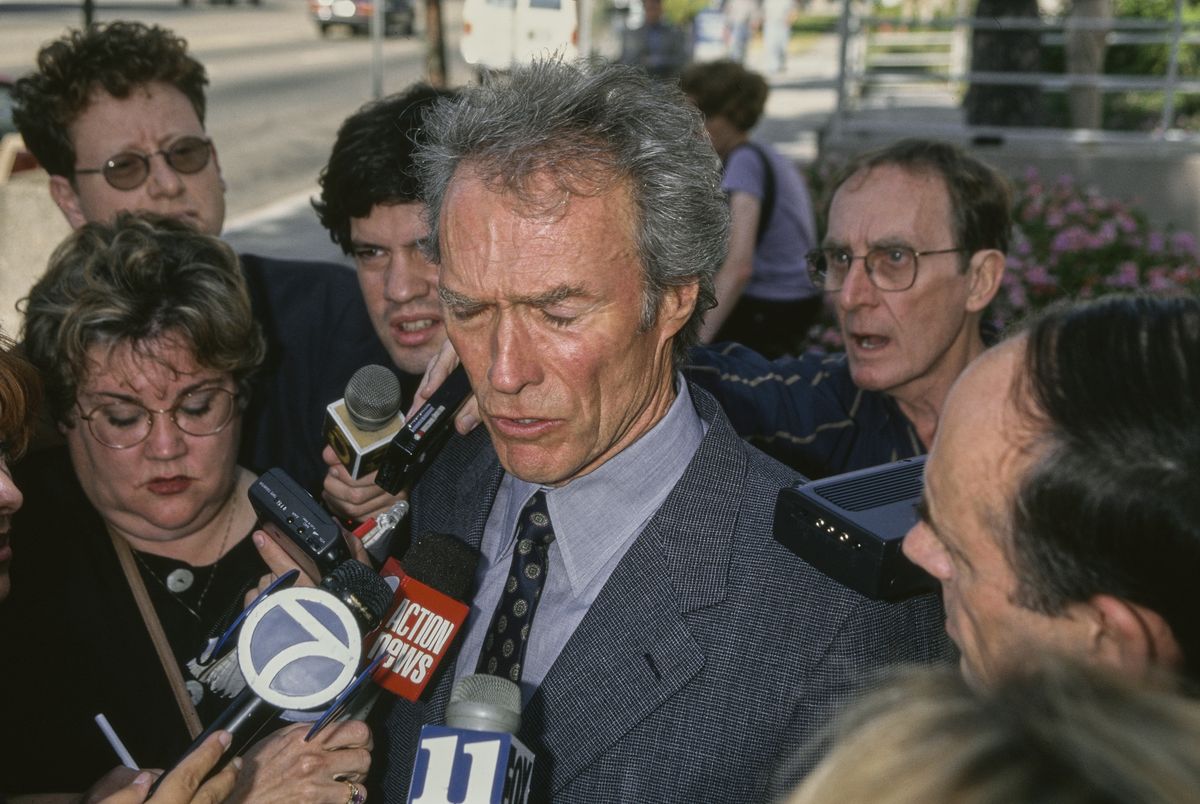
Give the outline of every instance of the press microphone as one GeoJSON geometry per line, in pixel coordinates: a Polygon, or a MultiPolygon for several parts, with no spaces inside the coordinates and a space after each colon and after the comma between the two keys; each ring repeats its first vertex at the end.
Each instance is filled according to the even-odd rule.
{"type": "Polygon", "coordinates": [[[428,686],[443,659],[450,651],[470,612],[469,602],[474,590],[476,569],[480,558],[479,551],[451,535],[429,532],[415,540],[402,561],[398,591],[369,652],[368,661],[382,654],[383,658],[373,677],[375,683],[392,693],[416,702],[428,686]]]}
{"type": "Polygon", "coordinates": [[[375,483],[390,494],[396,494],[407,485],[411,484],[429,463],[452,433],[454,415],[471,393],[471,386],[465,370],[461,365],[452,371],[430,397],[396,433],[378,466],[375,483]]]}
{"type": "Polygon", "coordinates": [[[428,725],[422,726],[407,802],[413,804],[523,804],[528,801],[534,761],[533,753],[514,736],[520,725],[521,693],[517,685],[503,677],[478,674],[463,677],[455,686],[447,709],[445,726],[428,725]]]}
{"type": "Polygon", "coordinates": [[[414,702],[428,689],[442,661],[452,650],[469,613],[468,601],[473,595],[476,568],[480,559],[479,550],[450,535],[428,532],[414,540],[401,563],[390,557],[379,574],[397,591],[367,654],[368,663],[374,666],[371,676],[328,710],[310,732],[310,737],[334,719],[365,719],[383,689],[414,702]]]}
{"type": "Polygon", "coordinates": [[[229,731],[232,739],[214,773],[230,758],[243,752],[275,716],[286,710],[321,710],[328,706],[353,680],[361,663],[364,636],[379,624],[392,598],[392,590],[385,580],[359,561],[347,560],[322,579],[317,587],[294,587],[278,590],[256,601],[238,633],[237,658],[247,685],[218,717],[192,743],[182,756],[187,756],[217,729],[229,731]]]}
{"type": "Polygon", "coordinates": [[[385,455],[391,440],[400,430],[405,421],[400,414],[402,399],[400,382],[392,370],[382,365],[370,364],[357,370],[347,383],[343,398],[327,405],[324,429],[325,440],[333,449],[339,460],[353,478],[358,479],[376,470],[385,455]]]}

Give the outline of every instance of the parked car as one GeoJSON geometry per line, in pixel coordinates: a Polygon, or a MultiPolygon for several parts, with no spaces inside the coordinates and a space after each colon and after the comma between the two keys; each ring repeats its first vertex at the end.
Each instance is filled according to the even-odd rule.
{"type": "MultiPolygon", "coordinates": [[[[326,35],[335,26],[347,26],[356,34],[368,33],[374,12],[374,3],[370,0],[309,0],[310,15],[322,35],[326,35]]],[[[415,28],[415,11],[411,0],[383,0],[385,4],[384,9],[384,35],[397,34],[407,36],[413,35],[415,28]]]]}
{"type": "Polygon", "coordinates": [[[504,70],[516,63],[527,63],[537,56],[558,53],[569,59],[578,56],[578,14],[576,0],[465,0],[463,7],[463,34],[461,40],[461,51],[465,60],[481,70],[504,70]]]}

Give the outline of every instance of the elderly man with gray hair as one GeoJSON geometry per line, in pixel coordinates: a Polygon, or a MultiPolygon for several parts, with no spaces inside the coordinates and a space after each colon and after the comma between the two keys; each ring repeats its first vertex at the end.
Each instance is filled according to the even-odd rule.
{"type": "Polygon", "coordinates": [[[458,657],[423,703],[396,702],[380,735],[384,795],[399,800],[408,792],[421,724],[442,722],[454,679],[473,673],[501,674],[520,684],[524,706],[519,737],[536,755],[530,801],[761,801],[796,779],[772,779],[777,758],[791,756],[876,667],[896,662],[933,661],[946,657],[940,606],[930,597],[893,605],[870,601],[830,580],[771,539],[775,494],[797,476],[739,439],[710,395],[683,380],[678,368],[713,297],[713,277],[724,256],[729,215],[720,189],[721,165],[705,137],[701,118],[678,92],[620,65],[544,61],[517,68],[434,108],[425,119],[429,142],[418,155],[447,332],[471,380],[484,427],[452,439],[413,493],[414,532],[444,531],[482,550],[478,590],[458,657]]]}

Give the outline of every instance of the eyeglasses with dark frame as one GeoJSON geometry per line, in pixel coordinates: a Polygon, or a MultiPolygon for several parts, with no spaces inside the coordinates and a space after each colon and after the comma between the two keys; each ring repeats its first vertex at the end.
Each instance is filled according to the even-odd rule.
{"type": "Polygon", "coordinates": [[[873,285],[881,291],[894,292],[906,290],[912,287],[917,276],[918,258],[923,256],[965,252],[965,248],[956,248],[920,251],[904,246],[876,246],[863,255],[854,255],[847,249],[827,248],[810,251],[806,256],[809,274],[815,287],[828,292],[841,290],[855,260],[862,259],[869,279],[873,285]]]}
{"type": "Polygon", "coordinates": [[[147,154],[134,151],[122,152],[108,159],[101,168],[75,170],[76,175],[100,173],[111,187],[119,190],[126,191],[135,189],[143,184],[150,175],[150,157],[161,155],[169,166],[179,174],[190,175],[200,172],[208,165],[212,152],[212,140],[194,135],[181,138],[167,148],[147,154]]]}
{"type": "Polygon", "coordinates": [[[154,414],[165,415],[185,434],[201,437],[214,435],[222,431],[233,419],[237,408],[238,394],[225,388],[204,388],[189,392],[168,409],[151,409],[135,401],[114,401],[98,405],[78,418],[87,422],[92,435],[102,444],[113,449],[127,449],[143,442],[152,432],[154,414]]]}

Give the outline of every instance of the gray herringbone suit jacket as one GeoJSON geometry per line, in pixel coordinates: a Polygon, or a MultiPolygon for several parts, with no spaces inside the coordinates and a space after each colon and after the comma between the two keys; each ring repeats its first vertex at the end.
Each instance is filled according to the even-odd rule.
{"type": "MultiPolygon", "coordinates": [[[[872,602],[838,585],[777,544],[770,535],[777,490],[793,482],[796,474],[740,441],[710,395],[692,385],[695,407],[711,427],[677,486],[619,564],[527,706],[519,736],[537,755],[531,800],[573,802],[751,802],[768,800],[809,769],[812,759],[802,747],[876,669],[886,664],[945,660],[949,655],[940,605],[930,596],[898,605],[872,602]]],[[[503,473],[483,427],[464,438],[454,437],[413,496],[414,533],[440,530],[478,546],[503,473]]],[[[405,801],[420,724],[442,721],[454,672],[447,666],[427,704],[396,703],[376,730],[375,772],[387,802],[405,801]]]]}

